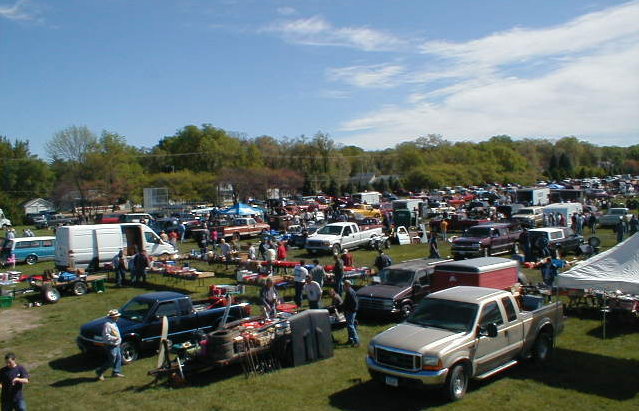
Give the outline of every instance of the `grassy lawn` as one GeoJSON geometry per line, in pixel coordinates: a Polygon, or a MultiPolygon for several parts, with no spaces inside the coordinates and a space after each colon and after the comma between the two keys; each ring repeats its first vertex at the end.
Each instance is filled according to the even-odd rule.
{"type": "MultiPolygon", "coordinates": [[[[91,293],[80,297],[64,296],[58,304],[24,309],[27,297],[19,297],[11,309],[0,309],[0,352],[14,351],[33,375],[25,392],[31,410],[140,409],[242,410],[249,409],[278,410],[299,409],[414,410],[431,408],[528,410],[585,409],[639,409],[639,336],[636,323],[610,322],[606,341],[601,339],[601,321],[598,312],[569,316],[565,331],[558,340],[558,348],[553,363],[544,370],[526,363],[487,381],[472,384],[466,398],[455,404],[444,403],[436,392],[387,388],[370,381],[364,362],[367,341],[377,333],[389,327],[391,323],[360,322],[361,348],[347,348],[337,345],[333,358],[297,368],[291,368],[247,379],[238,367],[202,374],[192,379],[187,387],[150,386],[151,378],[145,374],[155,366],[156,357],[147,357],[123,368],[127,378],[96,382],[94,371],[100,360],[82,357],[74,342],[81,324],[104,315],[108,309],[120,306],[132,296],[153,290],[170,289],[189,293],[195,298],[205,295],[207,288],[190,282],[176,284],[158,276],[151,276],[148,288],[115,288],[109,283],[104,294],[91,293]]],[[[426,256],[426,245],[392,247],[390,254],[394,262],[426,256]]],[[[220,266],[212,266],[217,274],[214,283],[234,283],[234,274],[220,266]]],[[[371,265],[376,254],[370,251],[354,251],[356,265],[371,265]]],[[[52,262],[43,262],[30,267],[18,266],[23,272],[38,273],[53,266],[52,262]]],[[[615,245],[611,230],[600,230],[604,248],[615,245]]],[[[302,251],[293,250],[288,259],[313,258],[302,251]]],[[[247,287],[246,299],[252,300],[257,294],[257,287],[247,287]]],[[[540,281],[537,270],[526,270],[530,279],[540,281]]],[[[346,331],[335,332],[338,341],[346,341],[346,331]]],[[[187,251],[195,247],[194,243],[184,243],[181,248],[187,251]]],[[[450,254],[448,246],[442,245],[442,255],[450,254]]],[[[329,262],[329,256],[322,256],[322,261],[329,262]]],[[[285,295],[292,297],[292,290],[285,295]]]]}

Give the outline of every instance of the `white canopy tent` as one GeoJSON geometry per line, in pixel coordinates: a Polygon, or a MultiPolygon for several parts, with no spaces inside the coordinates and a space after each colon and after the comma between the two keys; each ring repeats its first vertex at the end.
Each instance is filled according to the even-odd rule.
{"type": "Polygon", "coordinates": [[[619,290],[628,294],[639,294],[639,232],[612,248],[594,256],[571,269],[558,275],[555,280],[555,286],[560,288],[581,289],[593,289],[605,291],[614,291],[619,290]]]}

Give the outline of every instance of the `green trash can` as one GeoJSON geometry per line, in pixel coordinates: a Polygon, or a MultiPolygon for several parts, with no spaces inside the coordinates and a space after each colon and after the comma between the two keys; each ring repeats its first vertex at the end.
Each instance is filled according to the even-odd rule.
{"type": "Polygon", "coordinates": [[[94,291],[98,293],[105,292],[105,280],[103,279],[99,279],[97,280],[93,280],[92,283],[92,287],[94,291]]]}
{"type": "Polygon", "coordinates": [[[13,297],[11,296],[0,296],[0,308],[8,308],[12,306],[13,301],[13,297]]]}

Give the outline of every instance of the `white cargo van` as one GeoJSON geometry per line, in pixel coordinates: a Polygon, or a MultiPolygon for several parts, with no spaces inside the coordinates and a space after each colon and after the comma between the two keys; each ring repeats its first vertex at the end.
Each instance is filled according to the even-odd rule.
{"type": "Polygon", "coordinates": [[[115,255],[122,249],[129,256],[134,255],[137,249],[146,249],[150,256],[172,255],[178,252],[172,245],[161,240],[159,236],[148,226],[138,223],[123,223],[117,224],[63,226],[57,229],[56,234],[55,264],[57,268],[62,269],[69,267],[71,258],[76,268],[99,267],[112,260],[115,255]]]}
{"type": "Polygon", "coordinates": [[[583,207],[581,203],[553,203],[544,207],[544,214],[548,215],[552,212],[556,215],[561,213],[564,217],[568,226],[571,224],[571,218],[574,213],[583,213],[583,207]]]}

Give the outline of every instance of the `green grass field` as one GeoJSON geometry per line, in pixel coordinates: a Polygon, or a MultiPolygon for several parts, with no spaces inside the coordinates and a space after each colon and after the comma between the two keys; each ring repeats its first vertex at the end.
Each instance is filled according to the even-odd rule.
{"type": "MultiPolygon", "coordinates": [[[[364,362],[367,342],[377,333],[389,327],[391,323],[360,322],[361,347],[353,348],[337,345],[333,358],[297,368],[290,368],[247,379],[239,367],[198,375],[184,388],[153,386],[147,372],[154,367],[156,358],[151,355],[123,368],[127,378],[96,382],[94,371],[100,360],[82,357],[74,342],[81,324],[104,315],[108,309],[120,306],[132,296],[153,290],[172,289],[189,293],[195,298],[205,295],[207,289],[192,282],[174,284],[159,276],[152,277],[147,288],[115,288],[109,283],[104,294],[91,293],[80,297],[64,296],[57,304],[31,308],[22,307],[29,301],[26,297],[17,298],[12,308],[0,309],[0,352],[14,351],[31,373],[31,384],[25,389],[30,410],[142,409],[165,410],[181,409],[198,410],[280,410],[303,409],[391,410],[448,409],[551,410],[575,408],[582,410],[622,410],[639,409],[639,335],[636,322],[608,322],[607,340],[602,340],[602,323],[598,312],[583,312],[579,315],[569,314],[564,333],[560,336],[554,361],[545,370],[529,364],[522,364],[487,381],[472,384],[466,398],[455,404],[446,404],[436,392],[386,388],[370,380],[364,362]]],[[[395,262],[426,256],[426,245],[392,247],[390,254],[395,262]]],[[[233,273],[222,266],[213,266],[217,274],[214,283],[234,283],[233,273]]],[[[371,265],[376,254],[370,251],[355,251],[356,265],[371,265]]],[[[25,272],[38,273],[53,266],[50,261],[31,266],[17,266],[25,272]]],[[[601,230],[599,234],[605,248],[615,244],[610,230],[601,230]]],[[[303,251],[291,251],[289,259],[307,257],[303,251]]],[[[247,300],[257,295],[257,287],[247,287],[247,300]]],[[[346,341],[346,331],[335,332],[337,340],[346,341]]],[[[538,271],[528,270],[529,278],[539,281],[538,271]]],[[[184,243],[183,250],[195,249],[194,243],[184,243]]],[[[445,245],[441,247],[442,255],[447,255],[450,249],[445,245]]],[[[292,298],[292,290],[285,294],[292,298]]]]}

